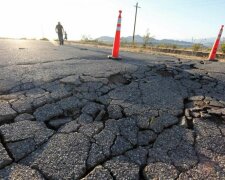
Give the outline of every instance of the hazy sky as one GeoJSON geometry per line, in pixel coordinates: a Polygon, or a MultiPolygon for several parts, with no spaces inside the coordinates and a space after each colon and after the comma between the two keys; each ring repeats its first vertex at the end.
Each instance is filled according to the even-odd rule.
{"type": "MultiPolygon", "coordinates": [[[[122,23],[121,36],[132,36],[134,21],[135,5],[137,1],[133,0],[48,0],[0,0],[0,21],[1,25],[0,30],[0,37],[33,37],[38,38],[42,37],[53,38],[57,38],[55,31],[55,26],[59,20],[68,34],[68,38],[77,40],[81,39],[82,35],[88,36],[92,38],[96,38],[102,36],[114,36],[116,28],[118,14],[118,10],[122,9],[122,23]]],[[[213,37],[217,36],[220,26],[225,23],[225,0],[139,0],[139,6],[137,19],[136,34],[144,35],[148,28],[150,32],[155,38],[161,39],[165,38],[182,39],[201,38],[213,37]]]]}

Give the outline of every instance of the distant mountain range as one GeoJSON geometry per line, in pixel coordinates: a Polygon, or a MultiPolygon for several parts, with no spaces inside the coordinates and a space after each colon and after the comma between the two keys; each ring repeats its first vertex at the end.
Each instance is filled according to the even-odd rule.
{"type": "MultiPolygon", "coordinates": [[[[170,39],[166,39],[158,40],[154,38],[151,38],[149,42],[150,43],[155,45],[162,44],[181,45],[180,46],[191,46],[194,45],[190,42],[174,40],[170,39]]],[[[106,36],[102,36],[96,39],[97,40],[102,42],[111,43],[115,40],[114,39],[113,37],[106,36]]],[[[121,37],[121,42],[123,42],[132,43],[133,37],[134,36],[129,36],[127,37],[121,37]]],[[[142,44],[143,44],[144,40],[143,42],[143,37],[139,35],[136,35],[135,38],[135,43],[142,44]]]]}
{"type": "MultiPolygon", "coordinates": [[[[208,46],[209,47],[210,46],[211,47],[214,43],[216,39],[216,37],[210,37],[210,38],[196,39],[185,39],[184,41],[195,43],[199,43],[205,45],[203,46],[208,46]]],[[[225,39],[225,38],[221,38],[220,42],[221,41],[222,42],[223,41],[224,43],[225,39]]]]}
{"type": "MultiPolygon", "coordinates": [[[[158,40],[154,38],[151,38],[149,42],[154,45],[163,44],[177,45],[180,46],[189,47],[196,43],[199,43],[204,45],[205,46],[212,46],[216,38],[212,38],[198,39],[193,39],[180,40],[166,39],[158,40]]],[[[113,37],[106,36],[102,36],[96,39],[97,40],[102,42],[111,43],[115,40],[114,39],[113,37]]],[[[124,42],[131,43],[133,38],[132,36],[127,36],[129,37],[121,37],[121,42],[124,42]]],[[[135,42],[139,44],[143,44],[143,37],[139,35],[136,35],[135,38],[135,42]]],[[[223,40],[225,39],[220,39],[223,40]]]]}

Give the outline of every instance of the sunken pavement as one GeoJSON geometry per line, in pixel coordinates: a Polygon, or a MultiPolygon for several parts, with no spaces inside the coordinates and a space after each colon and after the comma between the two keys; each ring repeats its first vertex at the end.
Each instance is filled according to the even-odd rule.
{"type": "MultiPolygon", "coordinates": [[[[125,179],[137,180],[142,179],[225,179],[225,64],[218,62],[208,62],[180,60],[175,59],[168,61],[146,61],[142,64],[128,63],[124,60],[118,61],[107,60],[102,61],[80,60],[80,65],[74,66],[73,60],[33,64],[20,64],[24,69],[32,67],[31,74],[25,72],[21,73],[21,80],[16,82],[10,81],[1,82],[0,94],[0,179],[25,179],[29,180],[50,179],[116,180],[125,179]],[[32,80],[31,76],[37,78],[32,80]]],[[[13,72],[15,77],[19,77],[20,71],[13,72]]]]}

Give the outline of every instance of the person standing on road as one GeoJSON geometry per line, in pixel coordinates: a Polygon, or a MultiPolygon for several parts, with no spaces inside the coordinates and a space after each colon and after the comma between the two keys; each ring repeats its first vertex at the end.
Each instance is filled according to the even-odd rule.
{"type": "Polygon", "coordinates": [[[61,25],[59,21],[58,24],[56,26],[55,30],[58,35],[58,37],[60,45],[63,45],[64,43],[63,35],[64,31],[64,29],[62,25],[61,25]]]}

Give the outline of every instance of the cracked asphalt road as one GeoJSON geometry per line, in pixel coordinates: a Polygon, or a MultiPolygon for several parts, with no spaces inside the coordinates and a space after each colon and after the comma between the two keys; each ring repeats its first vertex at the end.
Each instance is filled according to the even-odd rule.
{"type": "Polygon", "coordinates": [[[82,179],[86,180],[125,179],[180,179],[225,179],[225,64],[220,62],[180,60],[174,57],[121,52],[122,61],[107,60],[110,50],[78,45],[55,46],[49,42],[41,41],[0,40],[0,179],[82,179]]]}

